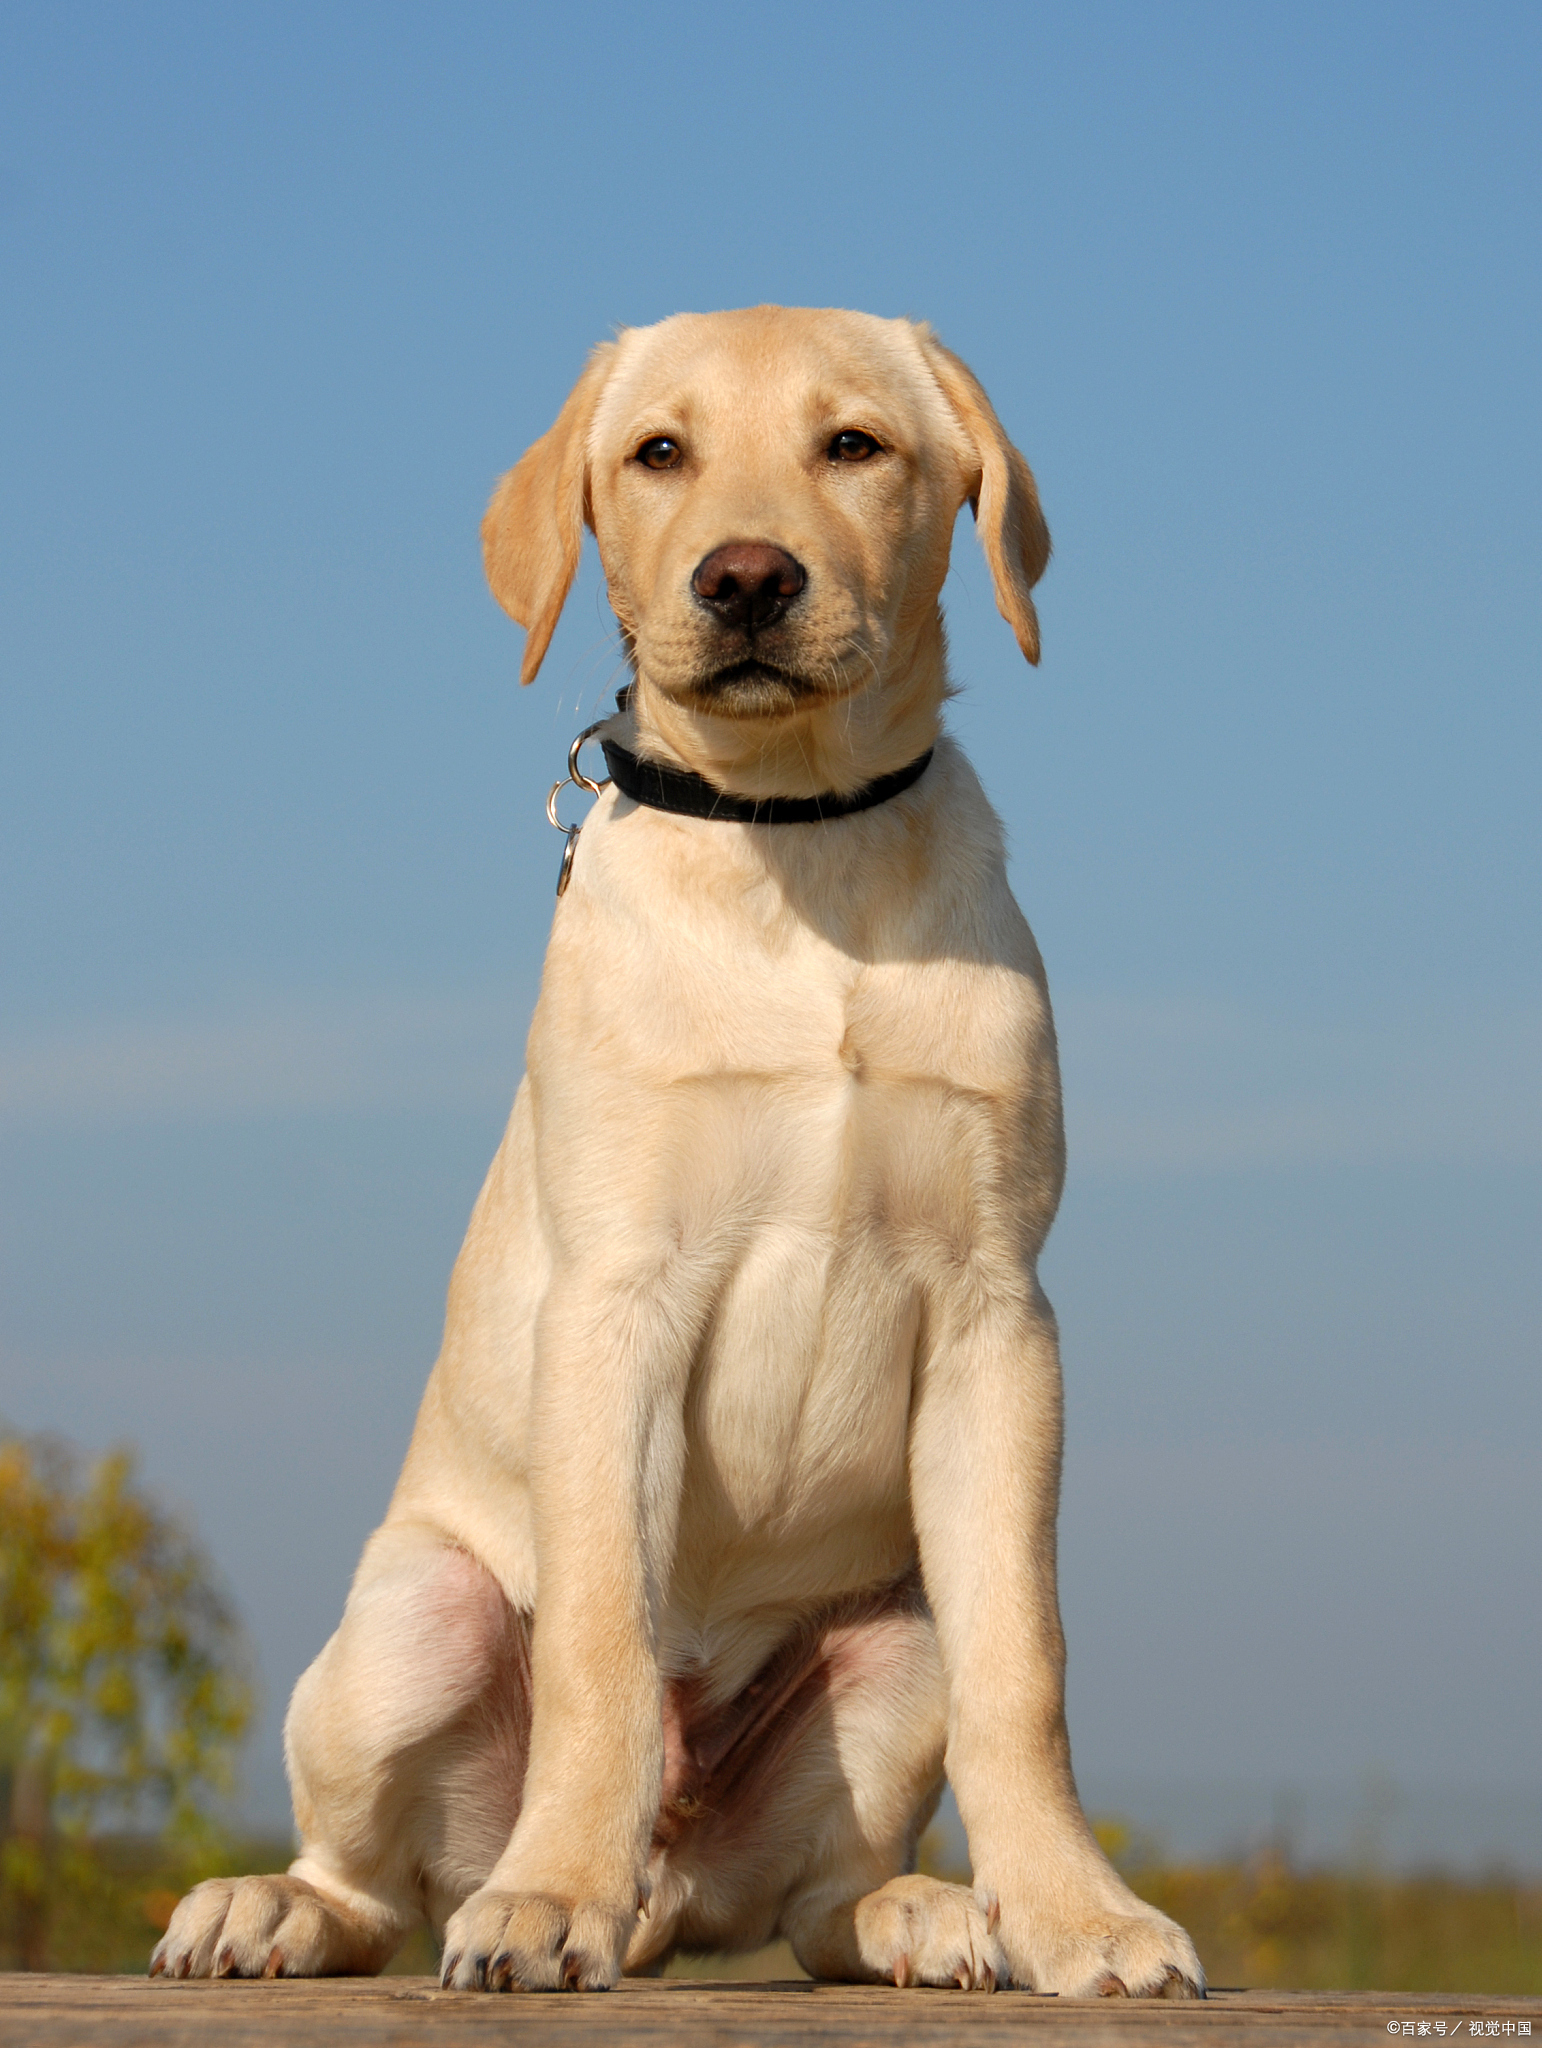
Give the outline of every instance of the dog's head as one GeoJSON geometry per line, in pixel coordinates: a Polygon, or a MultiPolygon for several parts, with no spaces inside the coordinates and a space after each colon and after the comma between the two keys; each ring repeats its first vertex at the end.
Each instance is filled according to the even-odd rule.
{"type": "Polygon", "coordinates": [[[856,779],[885,765],[876,736],[911,745],[918,716],[934,720],[945,682],[939,604],[955,518],[966,499],[974,506],[999,605],[1029,662],[1039,658],[1032,590],[1048,559],[1049,541],[1032,475],[971,372],[921,325],[849,312],[764,307],[714,315],[680,315],[597,348],[554,426],[501,482],[483,524],[486,570],[497,599],[528,630],[522,680],[535,678],[577,567],[585,522],[596,532],[610,597],[639,679],[640,717],[697,766],[703,750],[719,767],[751,737],[762,761],[777,729],[794,732],[816,783],[856,779]],[[827,742],[838,723],[848,760],[827,742]]]}

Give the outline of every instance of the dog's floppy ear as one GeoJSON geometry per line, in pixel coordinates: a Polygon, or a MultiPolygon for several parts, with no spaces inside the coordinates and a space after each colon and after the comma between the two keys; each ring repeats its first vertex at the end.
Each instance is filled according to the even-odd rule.
{"type": "Polygon", "coordinates": [[[1022,652],[1030,664],[1038,663],[1040,651],[1038,620],[1030,592],[1048,564],[1051,542],[1040,506],[1035,480],[1025,459],[1008,438],[984,390],[967,366],[923,327],[921,336],[925,358],[973,447],[976,466],[967,493],[993,580],[999,610],[1012,628],[1022,652]]]}
{"type": "Polygon", "coordinates": [[[487,581],[501,606],[527,630],[520,680],[528,685],[537,675],[580,561],[584,525],[589,516],[587,443],[594,410],[615,355],[615,343],[597,347],[553,426],[499,482],[481,525],[487,581]]]}

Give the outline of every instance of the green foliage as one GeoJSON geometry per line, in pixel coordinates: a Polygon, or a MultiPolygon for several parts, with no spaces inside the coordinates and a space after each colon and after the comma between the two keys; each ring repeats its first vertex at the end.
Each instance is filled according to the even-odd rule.
{"type": "Polygon", "coordinates": [[[133,1454],[117,1450],[88,1467],[75,1451],[55,1440],[0,1436],[0,1956],[30,1968],[45,1966],[54,1925],[104,1902],[110,1874],[89,1839],[111,1826],[156,1830],[185,1865],[204,1862],[219,1849],[218,1804],[231,1787],[234,1755],[250,1715],[251,1694],[241,1633],[193,1539],[135,1484],[133,1454]]]}

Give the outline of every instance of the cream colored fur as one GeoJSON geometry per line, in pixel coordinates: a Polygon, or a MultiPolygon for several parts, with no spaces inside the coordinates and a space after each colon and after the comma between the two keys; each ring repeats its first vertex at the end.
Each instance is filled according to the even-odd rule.
{"type": "Polygon", "coordinates": [[[637,681],[625,742],[747,795],[848,791],[937,747],[929,772],[903,796],[835,823],[760,827],[663,815],[606,792],[592,811],[553,928],[523,1081],[454,1272],[442,1347],[387,1520],[367,1546],[340,1629],[296,1688],[286,1735],[302,1852],[289,1875],[205,1885],[181,1904],[154,1964],[178,1974],[376,1970],[422,1915],[445,1930],[447,1982],[600,1986],[686,1946],[750,1947],[783,1933],[816,1975],[1180,1996],[1204,1984],[1188,1937],[1128,1891],[1092,1838],[1070,1774],[1054,1552],[1062,1407],[1055,1323],[1035,1273],[1064,1170],[1055,1041],[1041,959],[1007,885],[1000,829],[972,771],[938,723],[948,684],[939,601],[957,509],[972,500],[1001,609],[1030,661],[1039,648],[1031,591],[1049,552],[1032,478],[971,374],[921,326],[849,313],[760,308],[628,331],[596,352],[557,423],[501,485],[484,526],[490,582],[527,633],[525,680],[537,671],[592,524],[637,681]],[[733,1803],[704,1819],[686,1798],[661,1817],[670,1718],[735,1702],[803,1627],[814,1672],[733,1803]],[[779,669],[732,691],[714,687],[723,629],[690,591],[695,564],[729,540],[773,542],[807,569],[807,589],[761,641],[779,669]],[[969,1834],[974,1892],[905,1874],[947,1769],[969,1834]],[[832,459],[832,438],[854,429],[879,445],[865,462],[832,459]],[[636,459],[659,436],[680,452],[669,469],[636,459]]]}

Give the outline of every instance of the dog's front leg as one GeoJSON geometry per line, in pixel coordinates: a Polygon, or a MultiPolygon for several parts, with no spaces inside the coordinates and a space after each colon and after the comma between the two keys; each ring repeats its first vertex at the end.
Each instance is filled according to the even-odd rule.
{"type": "Polygon", "coordinates": [[[940,1303],[920,1372],[911,1448],[913,1506],[923,1566],[949,1685],[948,1769],[968,1835],[976,1883],[1019,1985],[1062,1995],[1202,1996],[1203,1972],[1185,1931],[1132,1894],[1104,1857],[1083,1814],[1073,1779],[1064,1708],[1064,1645],[1058,1606],[1055,1538],[1062,1437],[1062,1392],[1055,1326],[1048,1304],[1030,1277],[962,1310],[940,1303]]]}
{"type": "Polygon", "coordinates": [[[673,1553],[683,1455],[683,1391],[690,1356],[686,1317],[647,1285],[604,1287],[592,1272],[555,1277],[537,1334],[529,1464],[538,1575],[532,1658],[532,1728],[521,1811],[507,1848],[482,1888],[455,1913],[446,1927],[443,1982],[460,1988],[599,1989],[615,1984],[637,1919],[664,1764],[660,1682],[655,1650],[656,1610],[673,1553]]]}

